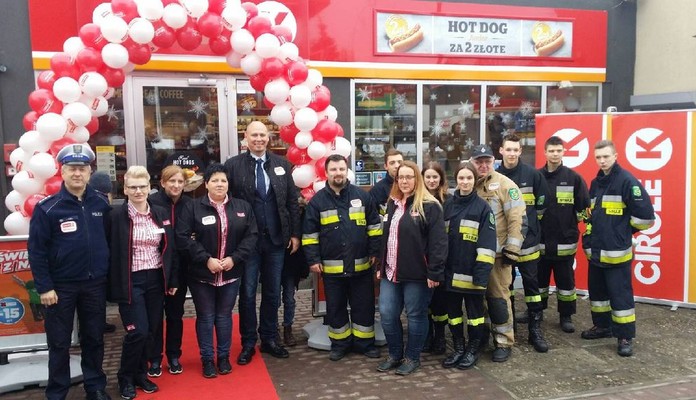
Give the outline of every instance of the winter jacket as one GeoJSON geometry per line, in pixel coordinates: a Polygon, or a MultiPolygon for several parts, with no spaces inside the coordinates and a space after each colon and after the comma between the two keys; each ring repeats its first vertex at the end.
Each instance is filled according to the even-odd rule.
{"type": "Polygon", "coordinates": [[[388,173],[383,179],[378,182],[370,189],[369,193],[378,209],[379,214],[383,216],[386,212],[386,207],[389,197],[394,181],[393,176],[392,178],[388,173]]]}

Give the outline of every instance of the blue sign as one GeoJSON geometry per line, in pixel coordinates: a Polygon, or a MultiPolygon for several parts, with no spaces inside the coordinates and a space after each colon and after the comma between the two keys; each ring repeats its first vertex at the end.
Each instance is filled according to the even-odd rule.
{"type": "Polygon", "coordinates": [[[14,324],[20,321],[24,316],[25,312],[25,308],[21,301],[18,299],[10,297],[0,299],[0,324],[14,324]]]}
{"type": "Polygon", "coordinates": [[[355,166],[356,171],[363,171],[364,169],[364,161],[362,160],[357,160],[355,166]]]}

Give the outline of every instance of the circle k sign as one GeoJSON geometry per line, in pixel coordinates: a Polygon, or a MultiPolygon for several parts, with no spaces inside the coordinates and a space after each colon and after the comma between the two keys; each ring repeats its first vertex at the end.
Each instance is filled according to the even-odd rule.
{"type": "Polygon", "coordinates": [[[580,136],[582,133],[581,131],[573,128],[564,128],[554,133],[553,136],[556,136],[565,142],[565,153],[563,157],[563,164],[569,168],[574,168],[580,166],[587,158],[589,154],[589,140],[580,136]]]}
{"type": "Polygon", "coordinates": [[[643,171],[656,171],[663,167],[670,161],[673,151],[672,139],[663,136],[664,131],[654,128],[643,128],[634,132],[628,139],[626,146],[626,157],[632,166],[643,171]]]}

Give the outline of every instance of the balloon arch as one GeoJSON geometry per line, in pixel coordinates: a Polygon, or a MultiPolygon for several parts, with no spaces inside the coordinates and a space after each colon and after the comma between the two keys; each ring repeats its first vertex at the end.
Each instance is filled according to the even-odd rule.
{"type": "Polygon", "coordinates": [[[176,43],[189,52],[206,43],[212,53],[224,57],[230,66],[241,69],[250,79],[253,88],[264,93],[264,102],[271,110],[270,119],[280,127],[279,137],[290,145],[286,156],[295,166],[292,175],[303,196],[308,198],[325,185],[326,176],[324,166],[325,157],[334,153],[349,156],[353,147],[343,136],[343,129],[336,121],[337,111],[330,103],[330,92],[318,70],[308,68],[292,39],[293,34],[288,27],[275,24],[260,12],[257,4],[235,0],[113,0],[97,6],[93,13],[93,22],[80,27],[78,36],[68,38],[63,45],[63,51],[54,55],[50,61],[50,68],[37,76],[37,89],[28,96],[31,109],[22,119],[26,132],[19,138],[19,146],[10,155],[11,164],[17,172],[12,181],[13,190],[6,197],[5,204],[12,213],[3,221],[6,230],[10,235],[27,234],[31,215],[37,203],[60,189],[62,180],[55,156],[62,147],[72,143],[86,143],[99,127],[99,117],[108,113],[108,100],[134,66],[148,63],[153,52],[171,47],[176,43]]]}

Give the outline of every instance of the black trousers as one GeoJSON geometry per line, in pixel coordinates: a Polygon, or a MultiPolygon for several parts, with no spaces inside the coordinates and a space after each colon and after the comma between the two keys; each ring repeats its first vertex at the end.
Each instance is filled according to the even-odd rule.
{"type": "Polygon", "coordinates": [[[166,295],[164,299],[164,310],[166,318],[166,328],[160,323],[160,329],[155,333],[153,341],[152,351],[149,358],[151,362],[162,362],[162,357],[163,345],[168,360],[180,358],[182,354],[183,324],[184,309],[188,287],[186,280],[186,274],[180,274],[179,279],[179,286],[175,295],[172,296],[166,295]]]}
{"type": "MultiPolygon", "coordinates": [[[[538,274],[538,266],[539,258],[536,259],[517,263],[516,266],[522,278],[525,302],[529,311],[542,311],[542,300],[539,289],[538,274]]],[[[511,296],[513,296],[514,284],[514,269],[512,270],[513,278],[513,282],[510,286],[511,296]]]]}
{"type": "Polygon", "coordinates": [[[588,285],[593,324],[603,329],[611,327],[614,338],[634,338],[636,333],[635,320],[635,307],[632,284],[632,274],[631,261],[610,267],[602,267],[591,262],[589,266],[588,285]]]}
{"type": "Polygon", "coordinates": [[[446,295],[446,304],[449,327],[453,337],[463,338],[464,328],[464,322],[462,304],[463,302],[466,309],[467,318],[466,325],[474,327],[483,326],[485,313],[484,304],[484,300],[485,292],[478,294],[465,293],[452,291],[448,291],[446,295]]]}
{"type": "Polygon", "coordinates": [[[327,308],[326,321],[329,326],[329,334],[332,349],[347,351],[352,349],[357,352],[365,352],[375,345],[374,321],[375,309],[374,282],[372,273],[364,273],[349,277],[339,277],[323,276],[327,308]],[[348,304],[350,304],[350,319],[348,312],[348,304]]]}
{"type": "Polygon", "coordinates": [[[569,316],[576,313],[576,296],[575,279],[573,267],[574,257],[566,257],[557,259],[553,259],[542,257],[539,263],[538,275],[539,279],[539,284],[542,300],[543,310],[548,307],[549,288],[551,275],[553,273],[554,278],[557,290],[557,307],[558,313],[562,316],[569,316]]]}

